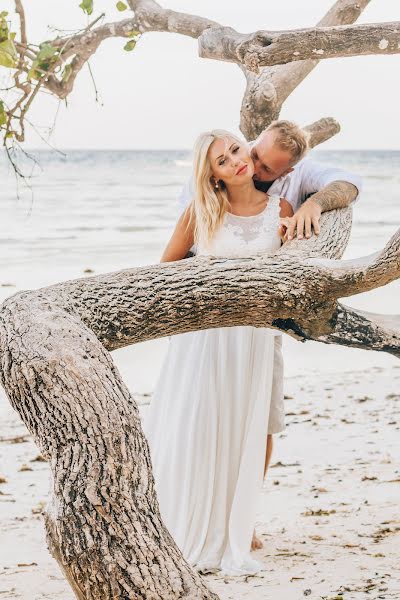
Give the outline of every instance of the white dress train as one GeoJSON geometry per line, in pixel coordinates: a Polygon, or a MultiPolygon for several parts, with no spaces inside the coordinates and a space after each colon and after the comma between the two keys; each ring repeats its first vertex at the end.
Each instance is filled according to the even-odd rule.
{"type": "MultiPolygon", "coordinates": [[[[250,548],[263,476],[267,433],[283,430],[283,400],[276,400],[276,406],[271,406],[275,333],[271,330],[245,326],[213,329],[183,334],[172,337],[151,404],[144,422],[144,429],[149,443],[157,492],[163,520],[188,562],[198,570],[222,570],[225,574],[238,575],[257,572],[263,566],[251,556],[250,548]]],[[[279,223],[279,197],[271,196],[263,212],[246,218],[227,213],[207,253],[216,256],[243,256],[260,252],[273,252],[281,246],[277,231],[279,223]]],[[[198,253],[207,254],[201,248],[198,253]]]]}

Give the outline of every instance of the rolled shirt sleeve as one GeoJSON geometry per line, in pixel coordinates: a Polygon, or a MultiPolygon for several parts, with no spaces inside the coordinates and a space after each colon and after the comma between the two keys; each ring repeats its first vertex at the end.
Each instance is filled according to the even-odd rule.
{"type": "Polygon", "coordinates": [[[286,197],[295,212],[303,202],[307,200],[310,196],[319,191],[334,181],[343,181],[351,183],[357,188],[358,192],[357,199],[358,199],[362,186],[362,181],[361,177],[343,169],[324,165],[315,161],[308,159],[304,159],[295,166],[294,170],[290,175],[290,181],[286,193],[286,197]]]}

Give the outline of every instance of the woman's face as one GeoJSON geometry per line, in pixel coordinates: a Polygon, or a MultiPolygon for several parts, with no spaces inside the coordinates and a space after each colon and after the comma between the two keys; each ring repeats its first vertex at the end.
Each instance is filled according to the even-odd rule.
{"type": "Polygon", "coordinates": [[[226,186],[242,185],[251,181],[254,173],[254,166],[247,145],[242,143],[237,142],[234,138],[227,137],[217,139],[211,144],[208,155],[213,176],[216,182],[222,180],[226,186]]]}

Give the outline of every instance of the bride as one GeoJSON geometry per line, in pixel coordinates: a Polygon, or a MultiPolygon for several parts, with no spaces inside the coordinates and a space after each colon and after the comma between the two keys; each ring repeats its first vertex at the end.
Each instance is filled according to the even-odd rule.
{"type": "MultiPolygon", "coordinates": [[[[144,426],[149,444],[161,514],[166,525],[188,562],[199,571],[220,570],[227,574],[255,573],[263,566],[250,555],[251,546],[258,547],[254,529],[257,505],[263,479],[267,434],[283,430],[283,406],[271,406],[274,342],[274,330],[241,326],[186,333],[172,337],[166,357],[144,426]]],[[[195,199],[180,218],[162,257],[162,262],[182,260],[195,243],[197,254],[228,257],[275,252],[282,244],[277,230],[294,211],[286,200],[257,191],[253,183],[254,166],[246,144],[228,132],[217,130],[201,134],[195,145],[194,157],[195,199]]]]}

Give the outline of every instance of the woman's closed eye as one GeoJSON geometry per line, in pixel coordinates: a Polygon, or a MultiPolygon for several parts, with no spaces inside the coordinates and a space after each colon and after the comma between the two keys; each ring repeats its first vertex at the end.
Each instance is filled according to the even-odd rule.
{"type": "MultiPolygon", "coordinates": [[[[231,151],[232,154],[236,154],[240,149],[240,146],[235,146],[231,151]]],[[[218,163],[219,166],[223,166],[226,162],[226,158],[221,158],[218,163]]]]}

